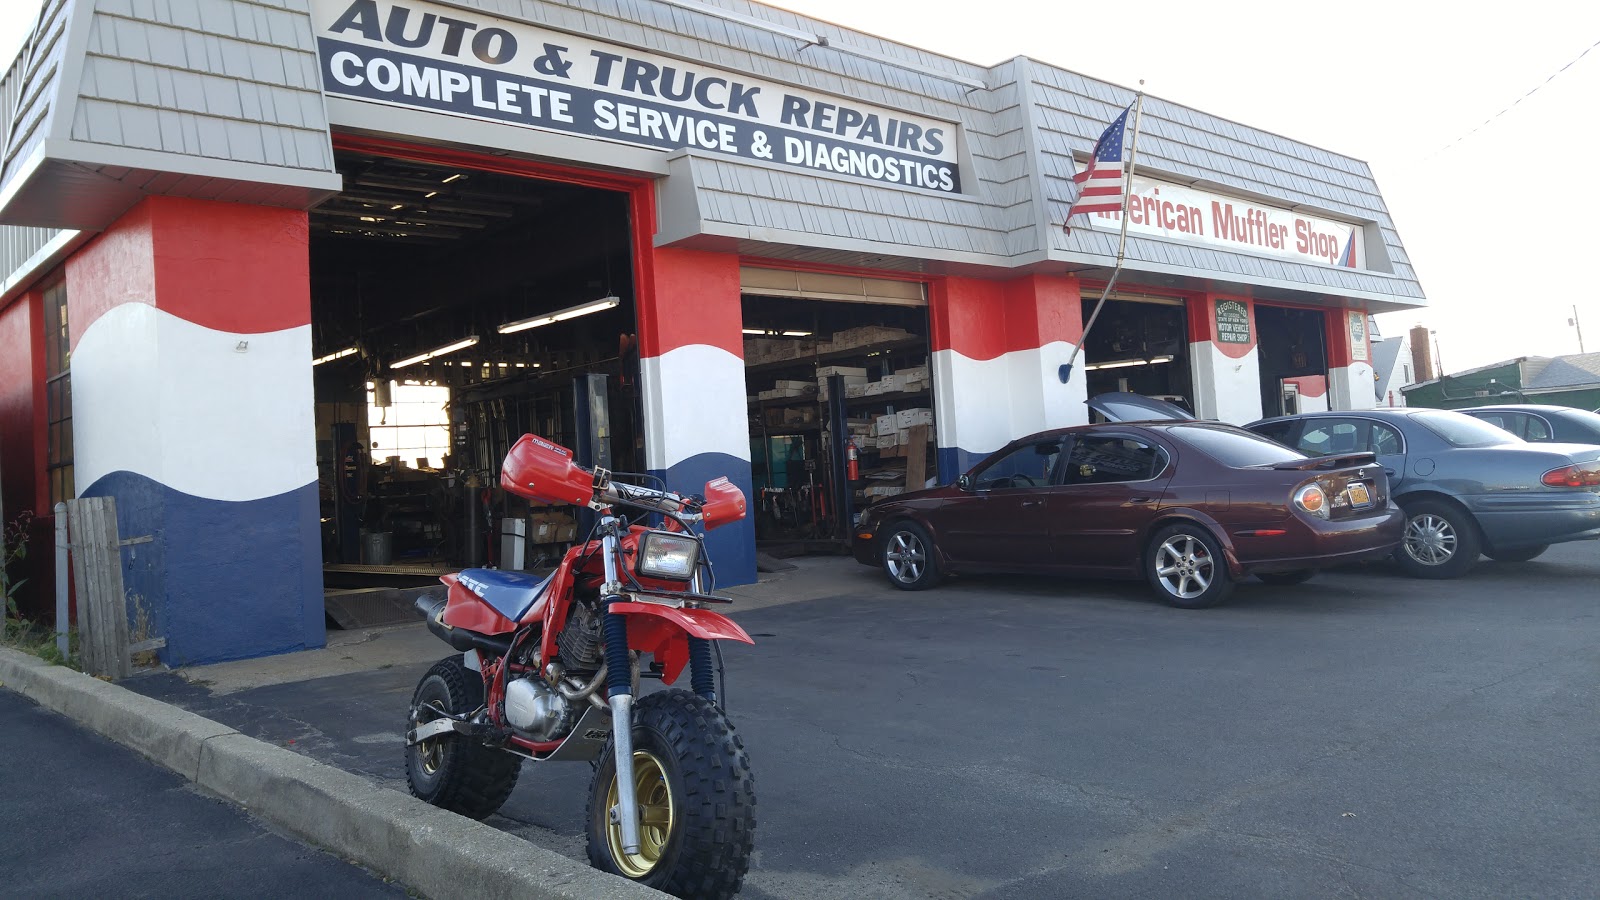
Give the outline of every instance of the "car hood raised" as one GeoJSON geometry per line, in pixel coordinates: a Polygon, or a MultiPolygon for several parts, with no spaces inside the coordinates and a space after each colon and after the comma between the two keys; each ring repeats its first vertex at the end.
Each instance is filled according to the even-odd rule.
{"type": "Polygon", "coordinates": [[[1097,395],[1086,402],[1090,408],[1110,422],[1157,421],[1197,421],[1195,416],[1170,402],[1130,392],[1109,392],[1097,395]]]}

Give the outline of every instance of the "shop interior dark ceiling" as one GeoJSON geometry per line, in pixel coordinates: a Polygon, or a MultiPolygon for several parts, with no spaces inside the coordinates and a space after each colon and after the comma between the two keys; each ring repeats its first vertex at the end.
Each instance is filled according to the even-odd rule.
{"type": "Polygon", "coordinates": [[[359,344],[361,353],[351,355],[374,375],[407,358],[476,336],[476,345],[392,371],[390,375],[458,385],[579,368],[623,355],[622,338],[635,332],[627,197],[620,193],[560,183],[353,153],[340,153],[337,162],[346,190],[310,213],[314,354],[320,358],[359,344]],[[620,298],[616,306],[508,335],[496,331],[503,325],[608,298],[620,298]]]}
{"type": "Polygon", "coordinates": [[[915,334],[925,334],[928,328],[927,309],[917,306],[839,302],[764,296],[746,293],[742,299],[743,327],[747,337],[829,338],[835,332],[863,326],[880,326],[897,327],[915,334]]]}

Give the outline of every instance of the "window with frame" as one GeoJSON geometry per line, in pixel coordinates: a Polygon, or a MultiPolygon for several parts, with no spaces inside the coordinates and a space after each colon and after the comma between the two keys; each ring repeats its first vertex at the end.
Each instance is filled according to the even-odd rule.
{"type": "Polygon", "coordinates": [[[75,498],[73,448],[72,396],[70,370],[70,338],[66,289],[63,281],[45,290],[43,300],[44,337],[46,364],[46,452],[51,504],[75,498]]]}
{"type": "Polygon", "coordinates": [[[1142,481],[1154,478],[1166,468],[1166,456],[1162,450],[1150,443],[1127,436],[1105,435],[1082,435],[1075,440],[1065,468],[1064,484],[1097,484],[1142,481]]]}
{"type": "Polygon", "coordinates": [[[375,393],[372,387],[368,388],[369,432],[373,462],[381,464],[391,457],[398,457],[404,466],[418,468],[443,468],[444,458],[450,448],[448,408],[450,389],[444,386],[405,382],[393,384],[391,407],[374,406],[375,393]]]}

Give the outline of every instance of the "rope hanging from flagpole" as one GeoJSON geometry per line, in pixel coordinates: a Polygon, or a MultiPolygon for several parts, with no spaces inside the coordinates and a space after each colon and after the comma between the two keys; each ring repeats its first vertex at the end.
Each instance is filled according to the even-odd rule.
{"type": "Polygon", "coordinates": [[[1064,384],[1069,381],[1074,364],[1108,297],[1120,276],[1124,263],[1128,220],[1128,210],[1131,194],[1142,110],[1143,84],[1142,80],[1134,104],[1134,123],[1122,200],[1121,223],[1117,256],[1115,266],[1067,363],[1061,366],[1059,372],[1060,381],[1064,384]]]}

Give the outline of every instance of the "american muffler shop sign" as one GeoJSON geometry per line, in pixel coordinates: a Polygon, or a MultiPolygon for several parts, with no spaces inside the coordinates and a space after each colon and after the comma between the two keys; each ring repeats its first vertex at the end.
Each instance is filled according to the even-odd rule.
{"type": "Polygon", "coordinates": [[[691,148],[815,171],[834,172],[887,184],[950,193],[961,191],[955,125],[784,86],[717,69],[530,25],[424,2],[381,0],[315,0],[313,8],[324,91],[332,95],[591,137],[664,150],[691,148]]]}

